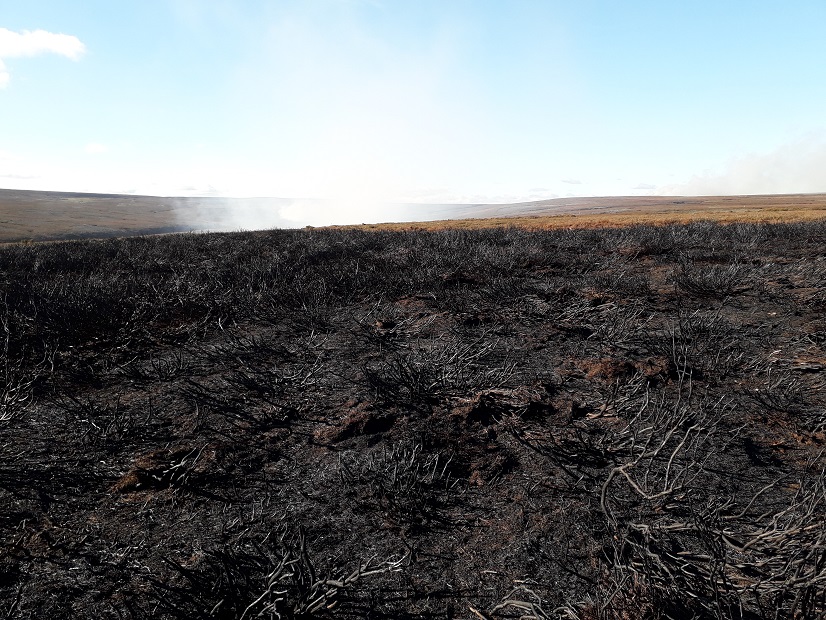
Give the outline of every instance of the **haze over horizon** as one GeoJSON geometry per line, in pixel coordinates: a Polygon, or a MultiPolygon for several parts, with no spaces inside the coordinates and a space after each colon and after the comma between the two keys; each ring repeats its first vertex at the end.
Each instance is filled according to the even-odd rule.
{"type": "Polygon", "coordinates": [[[295,199],[275,216],[291,222],[341,223],[381,218],[388,203],[509,203],[571,196],[811,193],[826,191],[826,40],[820,32],[826,5],[815,0],[787,4],[772,2],[683,3],[456,0],[298,0],[233,2],[229,0],[103,1],[34,0],[5,7],[0,23],[0,188],[180,196],[274,196],[295,199]],[[329,200],[324,209],[307,199],[329,200]]]}

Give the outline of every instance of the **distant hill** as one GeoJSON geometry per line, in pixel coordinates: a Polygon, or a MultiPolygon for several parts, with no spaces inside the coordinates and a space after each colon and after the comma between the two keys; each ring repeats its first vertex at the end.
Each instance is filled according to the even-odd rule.
{"type": "MultiPolygon", "coordinates": [[[[298,200],[279,198],[162,197],[112,194],[13,190],[0,189],[0,243],[27,240],[56,240],[112,237],[187,231],[283,228],[300,226],[294,212],[298,206],[310,212],[336,209],[335,201],[298,200]]],[[[720,219],[755,219],[742,215],[745,211],[762,216],[770,214],[772,219],[826,217],[826,194],[788,194],[784,195],[705,197],[678,197],[672,196],[565,198],[510,204],[393,204],[372,212],[373,221],[406,222],[492,218],[549,218],[557,216],[582,217],[601,224],[615,217],[619,223],[660,218],[680,219],[684,214],[720,219]]]]}
{"type": "Polygon", "coordinates": [[[685,196],[630,196],[558,198],[538,201],[502,204],[446,205],[443,212],[450,218],[487,218],[568,215],[591,215],[613,213],[643,212],[670,212],[696,209],[773,208],[826,207],[826,194],[780,194],[770,195],[704,196],[699,197],[685,196]]]}
{"type": "MultiPolygon", "coordinates": [[[[227,199],[210,197],[164,197],[131,195],[11,190],[0,189],[0,242],[27,240],[50,240],[109,237],[201,230],[224,230],[230,206],[227,199]]],[[[236,208],[269,212],[289,204],[293,201],[275,198],[243,198],[231,200],[236,208]]],[[[268,222],[270,228],[280,225],[268,222]]],[[[283,221],[280,226],[287,226],[289,222],[283,221]]]]}

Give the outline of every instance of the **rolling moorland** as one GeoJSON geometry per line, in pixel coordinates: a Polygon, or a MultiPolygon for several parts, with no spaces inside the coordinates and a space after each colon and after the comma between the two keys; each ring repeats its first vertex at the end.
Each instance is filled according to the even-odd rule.
{"type": "Polygon", "coordinates": [[[826,618],[826,221],[762,224],[700,222],[531,231],[516,227],[428,230],[320,229],[174,235],[3,246],[0,256],[0,613],[7,618],[450,618],[483,619],[826,618]]]}
{"type": "MultiPolygon", "coordinates": [[[[397,204],[386,205],[387,223],[363,224],[364,228],[375,230],[427,230],[502,227],[516,226],[533,229],[616,227],[642,223],[657,224],[684,223],[709,219],[726,222],[789,222],[817,220],[826,217],[826,194],[791,194],[787,195],[696,197],[647,196],[643,197],[564,198],[509,204],[455,204],[451,205],[397,204]]],[[[0,243],[101,238],[180,232],[235,231],[241,229],[296,228],[302,225],[279,216],[292,205],[293,200],[280,198],[167,197],[34,191],[0,189],[0,243]]],[[[325,201],[303,201],[310,209],[331,209],[325,201]]]]}

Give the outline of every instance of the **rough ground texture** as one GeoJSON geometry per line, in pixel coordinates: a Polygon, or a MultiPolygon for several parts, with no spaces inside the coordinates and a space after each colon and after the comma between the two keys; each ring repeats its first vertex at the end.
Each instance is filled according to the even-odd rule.
{"type": "MultiPolygon", "coordinates": [[[[643,223],[649,224],[684,223],[708,219],[725,222],[782,223],[816,220],[826,218],[826,193],[773,195],[684,197],[662,196],[568,198],[502,205],[480,204],[429,205],[425,204],[386,205],[391,223],[363,224],[363,228],[389,230],[430,230],[517,227],[534,229],[619,227],[643,223]]],[[[294,200],[278,198],[171,197],[55,192],[0,189],[0,244],[21,242],[96,239],[179,232],[210,231],[233,231],[250,226],[250,221],[261,227],[298,227],[304,224],[274,216],[293,204],[294,200]]],[[[330,206],[323,201],[302,200],[303,208],[329,210],[330,206]]]]}
{"type": "Polygon", "coordinates": [[[826,504],[823,449],[826,438],[826,223],[722,226],[705,222],[681,226],[535,232],[512,229],[405,233],[322,230],[174,236],[5,247],[0,253],[0,614],[9,618],[826,618],[826,504]]]}

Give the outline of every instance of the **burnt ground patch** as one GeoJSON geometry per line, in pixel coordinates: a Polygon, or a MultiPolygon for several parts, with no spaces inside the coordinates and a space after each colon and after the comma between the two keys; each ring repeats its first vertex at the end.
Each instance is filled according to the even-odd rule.
{"type": "Polygon", "coordinates": [[[826,408],[826,224],[699,224],[534,232],[512,229],[418,232],[310,230],[143,237],[0,247],[0,613],[10,618],[822,618],[826,616],[826,408]]]}

